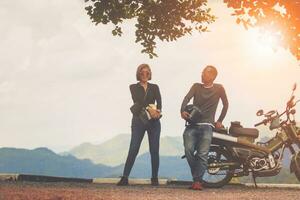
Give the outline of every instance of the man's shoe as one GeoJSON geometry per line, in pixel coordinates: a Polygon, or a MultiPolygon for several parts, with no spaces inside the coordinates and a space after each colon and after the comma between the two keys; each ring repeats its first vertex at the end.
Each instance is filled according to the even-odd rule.
{"type": "Polygon", "coordinates": [[[159,186],[159,183],[158,178],[151,178],[151,185],[154,186],[159,186]]]}
{"type": "Polygon", "coordinates": [[[198,181],[195,181],[189,189],[196,190],[202,190],[203,188],[202,184],[198,181]]]}
{"type": "Polygon", "coordinates": [[[128,177],[126,177],[122,176],[120,180],[117,184],[117,186],[125,186],[129,185],[128,182],[128,177]]]}

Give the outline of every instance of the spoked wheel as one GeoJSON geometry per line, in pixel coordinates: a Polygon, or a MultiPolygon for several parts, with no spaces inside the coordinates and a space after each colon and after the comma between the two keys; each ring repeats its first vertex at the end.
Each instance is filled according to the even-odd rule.
{"type": "Polygon", "coordinates": [[[232,158],[229,153],[225,150],[217,146],[212,146],[210,149],[208,156],[208,168],[205,172],[202,181],[203,179],[203,185],[206,187],[214,188],[218,188],[223,186],[230,182],[233,176],[233,170],[230,166],[214,167],[213,165],[232,162],[232,158]]]}
{"type": "Polygon", "coordinates": [[[291,167],[294,169],[290,169],[294,171],[295,175],[299,182],[300,182],[300,166],[299,168],[300,164],[300,152],[297,152],[292,158],[291,167]]]}
{"type": "Polygon", "coordinates": [[[295,174],[295,175],[299,182],[300,182],[300,171],[296,171],[295,174]]]}

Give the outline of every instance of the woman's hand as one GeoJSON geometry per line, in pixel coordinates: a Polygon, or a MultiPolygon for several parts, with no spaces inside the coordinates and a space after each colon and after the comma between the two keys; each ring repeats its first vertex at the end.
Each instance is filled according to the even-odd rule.
{"type": "Polygon", "coordinates": [[[160,110],[157,110],[152,108],[148,108],[147,110],[149,113],[151,117],[151,118],[156,119],[160,118],[161,112],[160,114],[160,110]]]}

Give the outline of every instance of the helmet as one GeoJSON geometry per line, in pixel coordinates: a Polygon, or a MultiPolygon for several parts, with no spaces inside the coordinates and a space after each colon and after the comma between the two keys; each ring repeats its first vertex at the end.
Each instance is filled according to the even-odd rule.
{"type": "Polygon", "coordinates": [[[187,105],[184,110],[185,112],[189,113],[190,116],[186,121],[191,124],[195,124],[195,123],[199,122],[200,118],[201,120],[202,112],[197,106],[190,104],[191,105],[187,105]]]}

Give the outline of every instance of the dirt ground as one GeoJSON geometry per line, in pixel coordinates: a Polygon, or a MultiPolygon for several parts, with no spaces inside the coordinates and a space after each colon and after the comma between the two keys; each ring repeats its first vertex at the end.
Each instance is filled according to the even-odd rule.
{"type": "Polygon", "coordinates": [[[112,184],[100,184],[78,183],[44,183],[22,182],[0,182],[0,200],[69,200],[73,199],[84,200],[148,200],[152,199],[159,200],[194,200],[198,199],[207,200],[213,199],[232,200],[236,199],[243,200],[252,200],[256,199],[263,200],[293,200],[300,199],[300,189],[263,188],[258,188],[258,189],[242,186],[226,186],[220,189],[205,189],[202,191],[194,191],[187,189],[189,186],[169,186],[165,185],[157,187],[147,186],[149,185],[135,185],[118,187],[112,184]]]}

